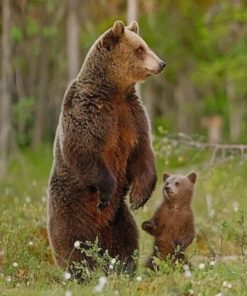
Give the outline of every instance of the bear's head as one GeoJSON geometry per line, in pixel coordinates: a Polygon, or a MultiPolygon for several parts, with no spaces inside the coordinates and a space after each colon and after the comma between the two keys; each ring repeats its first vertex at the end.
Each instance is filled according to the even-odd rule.
{"type": "Polygon", "coordinates": [[[94,61],[98,57],[101,64],[104,68],[105,74],[119,87],[123,89],[135,84],[136,82],[145,80],[149,75],[160,73],[166,64],[150,49],[146,43],[138,34],[138,25],[136,21],[131,22],[129,26],[125,26],[122,21],[116,21],[113,26],[101,36],[98,39],[90,51],[94,57],[94,61]]]}
{"type": "Polygon", "coordinates": [[[195,183],[196,183],[196,179],[197,177],[195,172],[192,172],[186,176],[180,175],[169,175],[168,173],[164,173],[163,175],[163,179],[164,183],[163,190],[164,198],[169,201],[176,201],[184,203],[189,202],[191,200],[195,183]]]}

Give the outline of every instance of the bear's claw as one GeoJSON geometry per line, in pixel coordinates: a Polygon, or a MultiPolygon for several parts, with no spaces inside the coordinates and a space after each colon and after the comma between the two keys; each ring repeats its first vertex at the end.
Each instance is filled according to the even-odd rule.
{"type": "Polygon", "coordinates": [[[132,196],[131,195],[131,201],[130,199],[131,204],[130,208],[131,210],[135,210],[141,207],[146,203],[149,198],[150,197],[148,197],[141,199],[137,200],[133,200],[132,196]]]}
{"type": "Polygon", "coordinates": [[[99,202],[97,207],[99,211],[103,211],[108,205],[110,203],[106,200],[102,201],[99,202]]]}

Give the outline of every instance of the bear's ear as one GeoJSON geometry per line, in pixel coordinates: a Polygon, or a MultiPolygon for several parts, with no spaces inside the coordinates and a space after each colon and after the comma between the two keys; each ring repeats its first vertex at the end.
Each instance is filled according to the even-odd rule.
{"type": "Polygon", "coordinates": [[[170,174],[166,173],[164,173],[163,176],[163,181],[165,182],[168,177],[170,177],[170,174]]]}
{"type": "Polygon", "coordinates": [[[115,37],[119,37],[124,33],[125,27],[124,23],[122,21],[118,20],[114,23],[114,24],[112,28],[112,31],[115,37]]]}
{"type": "Polygon", "coordinates": [[[137,22],[136,21],[132,21],[127,27],[129,30],[135,32],[137,35],[139,32],[139,27],[137,22]]]}
{"type": "Polygon", "coordinates": [[[194,185],[196,182],[196,180],[197,176],[195,172],[191,172],[191,173],[187,175],[187,177],[194,185]]]}
{"type": "Polygon", "coordinates": [[[123,22],[121,21],[116,21],[113,26],[109,31],[105,33],[101,41],[101,43],[105,49],[106,48],[109,51],[117,44],[121,36],[124,32],[125,27],[123,22]]]}

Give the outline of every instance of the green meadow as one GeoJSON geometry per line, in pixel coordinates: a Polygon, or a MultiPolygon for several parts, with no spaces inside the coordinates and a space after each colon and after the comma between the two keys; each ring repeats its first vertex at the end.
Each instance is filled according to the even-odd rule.
{"type": "Polygon", "coordinates": [[[137,273],[133,277],[123,274],[117,275],[114,264],[106,279],[101,269],[89,274],[88,279],[82,286],[67,278],[65,274],[54,265],[47,238],[46,223],[46,199],[47,182],[52,161],[52,150],[50,146],[45,146],[35,152],[28,150],[14,154],[10,163],[7,176],[0,183],[0,282],[0,295],[41,295],[63,295],[67,296],[92,295],[100,294],[105,295],[187,295],[206,296],[247,295],[247,233],[246,211],[247,205],[247,161],[236,155],[230,155],[210,165],[211,151],[183,150],[178,147],[163,157],[158,152],[157,163],[159,181],[152,197],[143,208],[133,212],[140,230],[140,246],[139,267],[137,273]],[[196,238],[186,252],[192,265],[190,269],[185,266],[173,266],[169,263],[159,262],[160,270],[156,273],[149,271],[143,267],[145,261],[152,249],[152,238],[141,230],[141,223],[150,217],[161,201],[161,175],[164,170],[174,173],[187,173],[193,169],[199,174],[194,195],[193,205],[196,225],[196,238]],[[103,289],[100,283],[103,277],[103,289]]]}

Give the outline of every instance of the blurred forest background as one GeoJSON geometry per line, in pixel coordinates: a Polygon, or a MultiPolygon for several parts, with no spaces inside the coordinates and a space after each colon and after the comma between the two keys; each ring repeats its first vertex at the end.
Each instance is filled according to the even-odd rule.
{"type": "Polygon", "coordinates": [[[95,295],[93,290],[102,275],[100,270],[92,274],[92,281],[82,286],[65,279],[62,271],[54,266],[47,237],[47,182],[52,161],[52,146],[64,93],[71,80],[75,78],[91,45],[101,33],[112,26],[115,20],[120,19],[127,23],[135,19],[139,22],[141,35],[149,45],[167,64],[163,73],[149,78],[140,87],[141,96],[147,108],[152,123],[157,172],[159,180],[152,198],[143,208],[134,213],[140,232],[140,257],[138,277],[131,279],[116,275],[115,270],[110,274],[103,295],[126,295],[153,296],[198,295],[209,296],[216,295],[241,296],[246,295],[247,279],[247,186],[247,4],[246,0],[48,0],[0,0],[0,207],[0,294],[9,296],[78,295],[95,295]],[[188,251],[193,267],[190,277],[178,267],[163,265],[159,274],[148,274],[143,265],[152,248],[152,237],[141,231],[141,223],[150,218],[160,202],[162,189],[161,176],[164,171],[186,174],[193,169],[199,174],[192,208],[195,212],[196,238],[188,251]]]}
{"type": "Polygon", "coordinates": [[[139,23],[141,35],[155,52],[167,62],[167,67],[162,75],[149,78],[141,87],[141,95],[147,107],[155,133],[161,127],[169,133],[181,132],[191,134],[201,134],[205,136],[206,141],[215,142],[245,143],[247,139],[247,8],[245,0],[141,0],[137,1],[113,0],[90,0],[1,0],[0,14],[1,44],[0,64],[1,68],[0,127],[0,169],[2,174],[12,152],[28,147],[35,149],[46,143],[52,144],[63,96],[68,84],[77,74],[87,52],[91,45],[99,35],[111,26],[116,19],[121,19],[126,22],[136,18],[139,23]]]}

